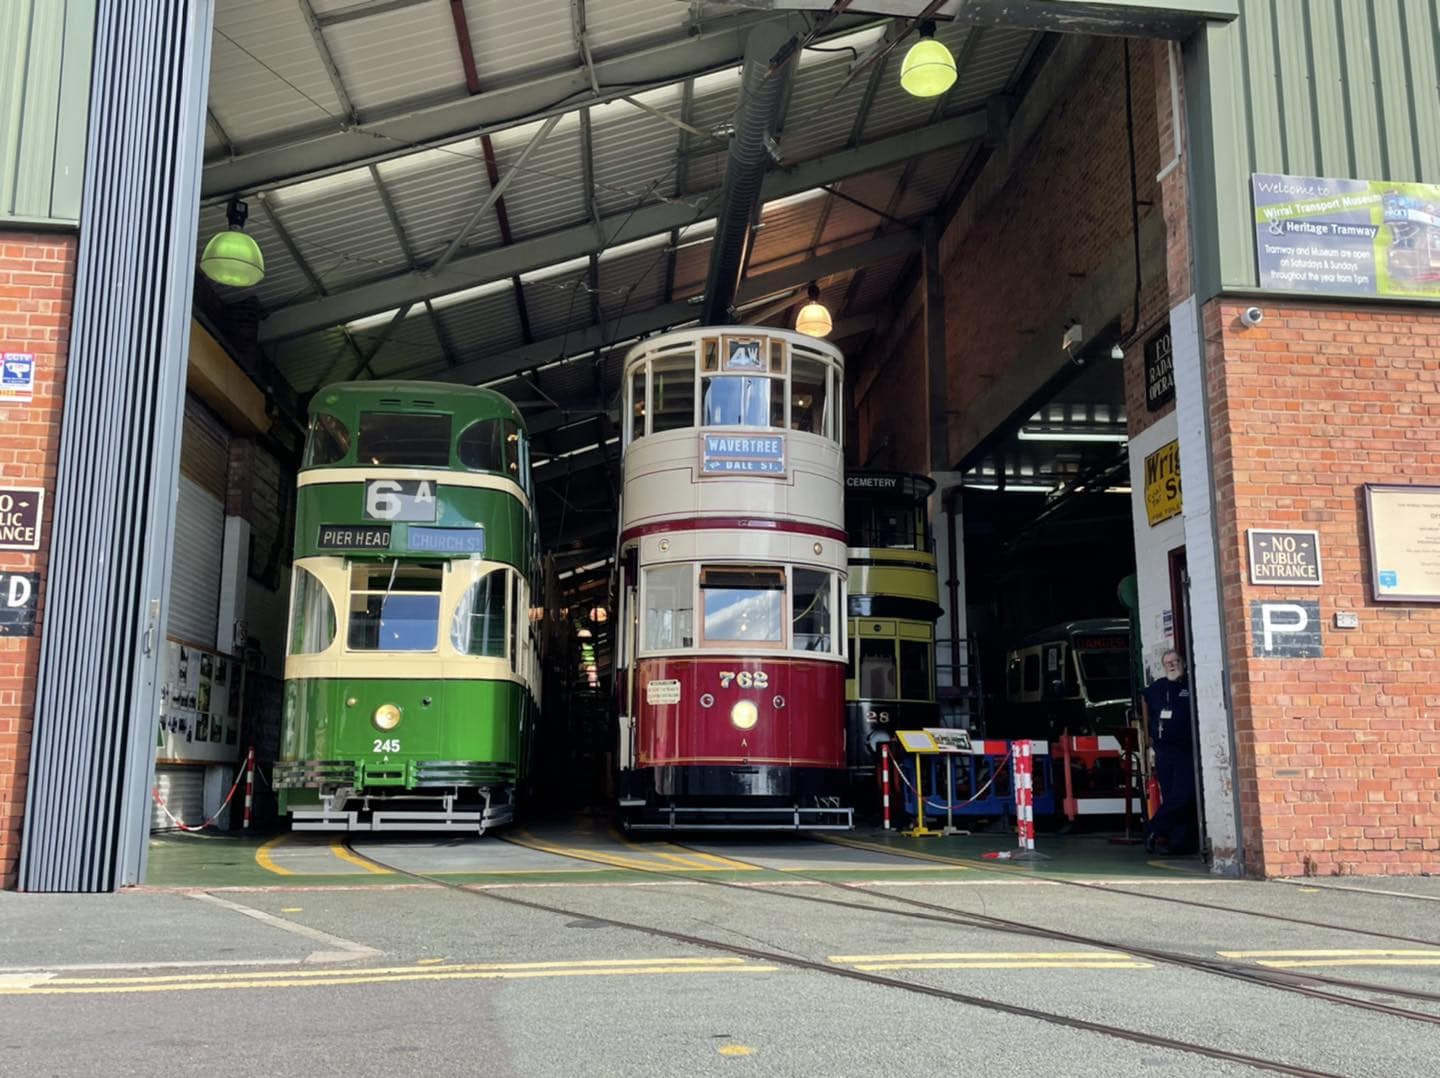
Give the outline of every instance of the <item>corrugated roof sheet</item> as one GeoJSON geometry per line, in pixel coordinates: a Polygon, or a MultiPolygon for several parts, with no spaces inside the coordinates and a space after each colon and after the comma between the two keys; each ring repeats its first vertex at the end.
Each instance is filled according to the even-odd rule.
{"type": "Polygon", "coordinates": [[[323,35],[351,100],[362,117],[367,113],[408,100],[464,95],[465,81],[449,3],[434,2],[414,5],[326,27],[323,35]]]}

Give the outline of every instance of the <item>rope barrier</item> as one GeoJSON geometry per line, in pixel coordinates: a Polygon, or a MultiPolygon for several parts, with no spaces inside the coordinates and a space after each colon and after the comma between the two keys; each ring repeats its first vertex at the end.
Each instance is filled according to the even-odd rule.
{"type": "MultiPolygon", "coordinates": [[[[1013,755],[1012,747],[1006,753],[992,769],[990,778],[969,797],[958,804],[963,805],[972,803],[984,795],[990,788],[1001,771],[1010,761],[1013,755]]],[[[891,764],[899,778],[913,793],[916,787],[908,779],[898,760],[892,758],[891,764]]]]}
{"type": "Polygon", "coordinates": [[[244,770],[238,772],[235,780],[225,798],[215,813],[209,818],[199,825],[188,825],[173,814],[170,810],[164,798],[160,793],[158,784],[152,787],[152,796],[164,814],[179,830],[187,832],[196,832],[201,831],[212,826],[230,803],[238,789],[245,774],[244,770]]]}

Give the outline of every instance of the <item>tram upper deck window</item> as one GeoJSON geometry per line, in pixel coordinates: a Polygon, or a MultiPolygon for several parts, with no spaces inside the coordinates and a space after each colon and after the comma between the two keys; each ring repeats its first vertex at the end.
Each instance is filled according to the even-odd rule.
{"type": "Polygon", "coordinates": [[[498,418],[474,422],[462,432],[457,444],[457,454],[462,465],[472,470],[502,473],[506,470],[505,447],[505,433],[498,418]]]}
{"type": "Polygon", "coordinates": [[[791,372],[791,429],[830,437],[832,427],[827,409],[827,369],[824,363],[797,355],[792,359],[791,372]]]}
{"type": "Polygon", "coordinates": [[[777,568],[709,567],[702,570],[700,583],[703,608],[703,639],[706,645],[721,643],[742,643],[777,646],[783,643],[783,607],[785,592],[785,576],[783,570],[777,568]]]}
{"type": "Polygon", "coordinates": [[[794,572],[792,595],[792,646],[799,650],[828,652],[832,650],[831,606],[831,574],[819,571],[796,568],[794,572]]]}
{"type": "Polygon", "coordinates": [[[350,650],[395,652],[434,651],[437,643],[440,602],[444,564],[392,561],[352,565],[347,645],[350,650]]]}
{"type": "Polygon", "coordinates": [[[651,366],[651,383],[650,404],[653,411],[650,427],[650,434],[694,426],[695,386],[694,357],[688,353],[682,356],[672,356],[656,359],[651,366]]]}
{"type": "Polygon", "coordinates": [[[508,590],[508,571],[493,570],[472,584],[466,591],[457,607],[451,623],[451,642],[456,651],[469,656],[503,658],[506,652],[506,609],[508,590]]]}
{"type": "Polygon", "coordinates": [[[653,566],[645,570],[644,585],[643,646],[647,651],[694,647],[694,586],[693,565],[687,564],[653,566]]]}
{"type": "Polygon", "coordinates": [[[349,451],[351,439],[350,431],[338,417],[325,413],[319,413],[312,418],[305,463],[306,467],[322,466],[336,463],[344,459],[349,451]]]}
{"type": "Polygon", "coordinates": [[[358,460],[363,465],[446,468],[450,465],[451,417],[447,415],[389,412],[361,412],[358,440],[358,460]]]}
{"type": "Polygon", "coordinates": [[[761,376],[739,375],[706,376],[703,380],[703,409],[702,424],[708,426],[784,427],[784,386],[782,380],[761,376]]]}
{"type": "Polygon", "coordinates": [[[643,437],[645,432],[646,394],[645,370],[643,364],[632,373],[630,395],[630,442],[643,437]]]}
{"type": "Polygon", "coordinates": [[[290,655],[315,654],[327,650],[335,638],[336,624],[334,607],[325,588],[315,576],[303,568],[297,566],[294,571],[292,591],[289,651],[290,655]]]}

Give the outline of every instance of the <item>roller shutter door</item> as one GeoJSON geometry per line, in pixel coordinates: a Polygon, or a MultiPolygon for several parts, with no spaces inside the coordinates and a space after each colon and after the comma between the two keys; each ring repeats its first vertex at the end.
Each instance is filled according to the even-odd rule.
{"type": "Polygon", "coordinates": [[[167,620],[167,635],[210,649],[216,646],[224,533],[224,505],[229,453],[229,434],[219,419],[193,398],[187,397],[181,455],[181,472],[178,485],[170,603],[167,620]]]}
{"type": "MultiPolygon", "coordinates": [[[[203,821],[203,802],[205,766],[160,765],[156,766],[155,785],[171,814],[188,825],[197,825],[203,821]]],[[[151,815],[151,831],[176,830],[175,824],[166,815],[159,803],[152,798],[151,815]]]]}

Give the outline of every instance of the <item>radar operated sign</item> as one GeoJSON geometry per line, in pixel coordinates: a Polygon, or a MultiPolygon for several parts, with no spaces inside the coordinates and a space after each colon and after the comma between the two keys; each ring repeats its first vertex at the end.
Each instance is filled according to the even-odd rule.
{"type": "Polygon", "coordinates": [[[1440,185],[1254,173],[1252,179],[1260,286],[1267,289],[1338,295],[1440,297],[1440,185]]]}

